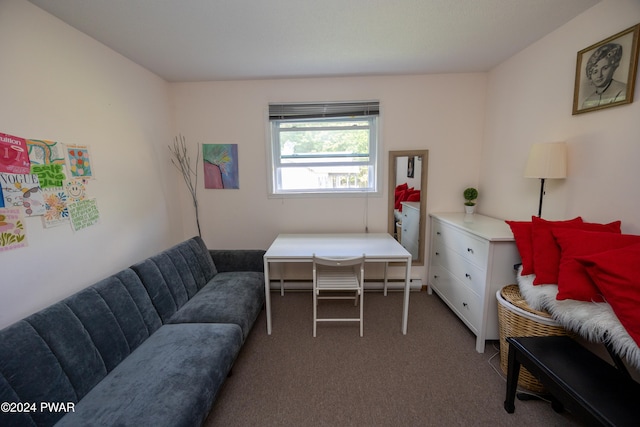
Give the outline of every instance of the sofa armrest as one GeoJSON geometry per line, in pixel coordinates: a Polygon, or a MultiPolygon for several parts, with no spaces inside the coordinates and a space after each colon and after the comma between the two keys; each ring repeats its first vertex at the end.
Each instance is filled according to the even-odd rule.
{"type": "Polygon", "coordinates": [[[239,250],[226,250],[208,249],[218,272],[247,271],[263,272],[264,270],[263,257],[266,251],[262,250],[241,249],[239,250]]]}

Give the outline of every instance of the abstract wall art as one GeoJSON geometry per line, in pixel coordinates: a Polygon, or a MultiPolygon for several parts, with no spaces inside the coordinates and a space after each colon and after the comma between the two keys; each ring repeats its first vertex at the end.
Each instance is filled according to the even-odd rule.
{"type": "Polygon", "coordinates": [[[238,158],[238,148],[237,144],[203,144],[203,153],[204,183],[206,189],[239,189],[238,158]]]}

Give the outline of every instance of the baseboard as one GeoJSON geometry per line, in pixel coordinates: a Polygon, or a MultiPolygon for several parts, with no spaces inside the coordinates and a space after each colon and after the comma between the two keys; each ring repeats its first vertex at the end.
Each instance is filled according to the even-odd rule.
{"type": "MultiPolygon", "coordinates": [[[[284,290],[311,290],[312,286],[312,281],[292,280],[284,280],[284,290]]],[[[384,282],[381,280],[365,280],[365,291],[384,290],[384,282]]],[[[391,291],[400,291],[404,290],[404,281],[396,280],[389,280],[387,284],[387,289],[391,291]]],[[[410,291],[420,291],[425,289],[421,279],[412,279],[410,285],[410,291]]],[[[280,290],[281,282],[278,280],[272,280],[270,283],[271,290],[280,290]]]]}

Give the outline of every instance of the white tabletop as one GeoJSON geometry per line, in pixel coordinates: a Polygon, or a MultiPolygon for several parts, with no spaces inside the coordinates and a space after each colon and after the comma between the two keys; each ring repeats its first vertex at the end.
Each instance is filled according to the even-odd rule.
{"type": "MultiPolygon", "coordinates": [[[[312,261],[313,255],[328,257],[356,257],[365,255],[365,261],[374,262],[396,262],[400,261],[405,263],[405,279],[402,321],[402,334],[407,333],[409,299],[411,276],[411,254],[398,242],[390,235],[386,233],[332,233],[328,234],[279,234],[264,255],[265,300],[267,327],[267,333],[271,335],[271,308],[270,263],[303,262],[312,261]]],[[[387,270],[385,267],[385,296],[387,279],[386,274],[387,270]]]]}
{"type": "Polygon", "coordinates": [[[279,234],[264,256],[271,261],[278,258],[289,259],[298,258],[302,260],[310,259],[313,255],[329,257],[356,257],[364,254],[366,259],[370,260],[383,259],[408,259],[412,255],[390,235],[386,233],[338,233],[334,234],[279,234]]]}

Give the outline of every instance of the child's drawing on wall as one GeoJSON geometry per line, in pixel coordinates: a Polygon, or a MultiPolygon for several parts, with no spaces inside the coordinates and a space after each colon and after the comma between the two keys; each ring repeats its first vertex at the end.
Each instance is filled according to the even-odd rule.
{"type": "Polygon", "coordinates": [[[64,189],[68,197],[68,202],[71,203],[84,200],[86,199],[86,188],[84,180],[80,179],[73,179],[65,182],[64,189]]]}
{"type": "Polygon", "coordinates": [[[92,165],[90,159],[89,151],[87,146],[73,145],[66,145],[70,176],[72,178],[92,178],[93,174],[92,165]]]}
{"type": "Polygon", "coordinates": [[[66,165],[65,158],[65,148],[63,144],[55,141],[27,139],[26,142],[28,149],[28,153],[31,165],[42,165],[57,164],[64,167],[66,165]]]}
{"type": "Polygon", "coordinates": [[[2,208],[0,211],[0,252],[7,250],[14,249],[27,246],[27,240],[25,232],[24,222],[21,215],[20,209],[16,208],[2,208]]]}
{"type": "Polygon", "coordinates": [[[68,196],[62,187],[59,188],[43,189],[46,212],[43,217],[43,224],[45,228],[69,223],[69,213],[67,205],[68,196]]]}

